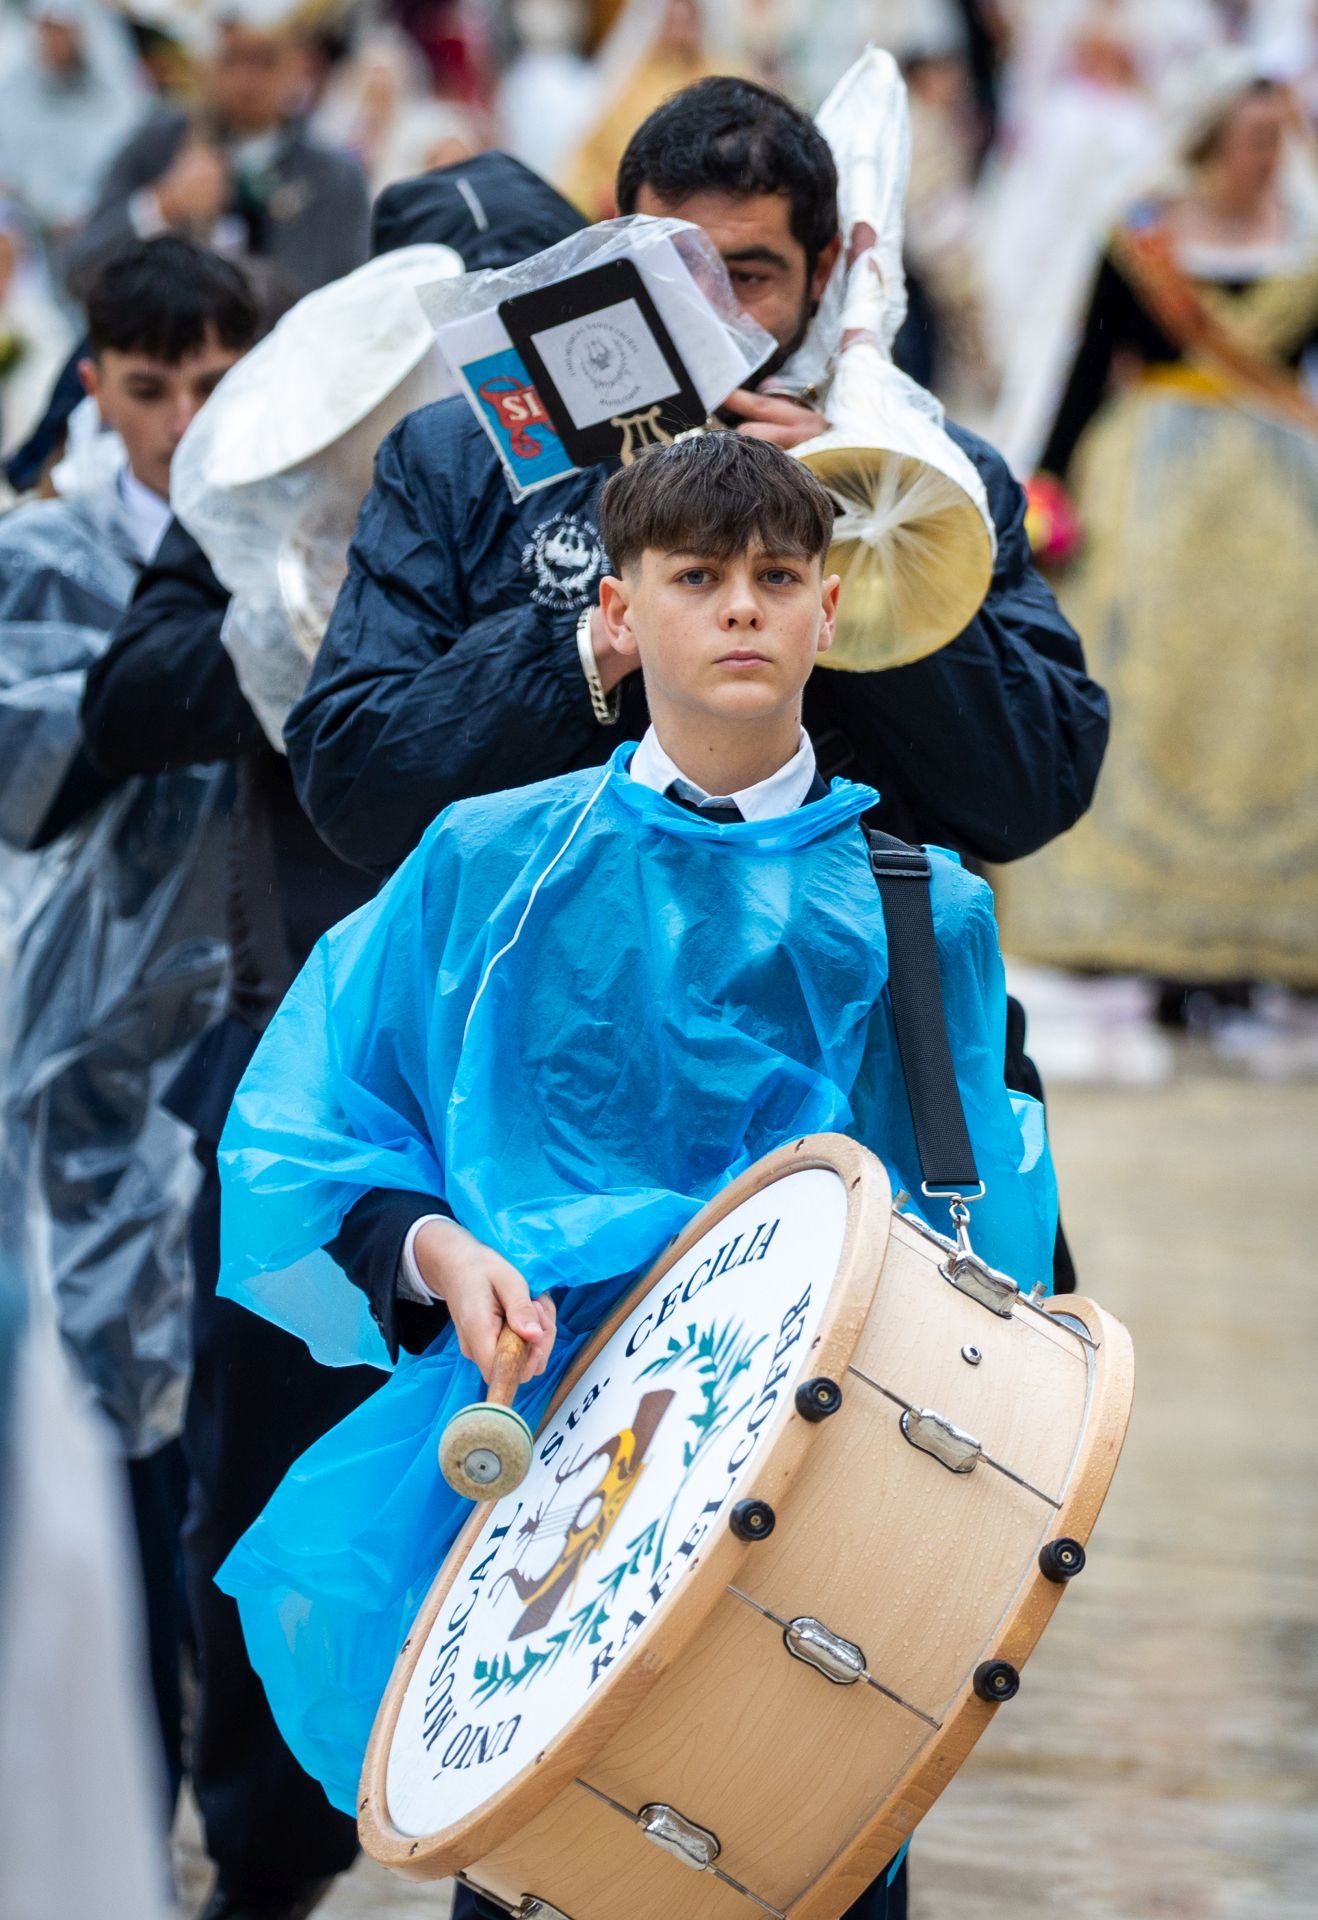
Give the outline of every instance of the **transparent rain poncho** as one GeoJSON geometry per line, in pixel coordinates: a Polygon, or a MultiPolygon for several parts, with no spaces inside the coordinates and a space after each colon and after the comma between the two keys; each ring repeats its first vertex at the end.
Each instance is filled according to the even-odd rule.
{"type": "Polygon", "coordinates": [[[75,765],[80,747],[79,707],[87,668],[103,653],[141,565],[123,526],[117,476],[123,452],[101,434],[59,470],[65,497],[20,508],[0,521],[0,1251],[37,1295],[53,1299],[66,1348],[129,1458],[147,1455],[178,1434],[190,1364],[187,1218],[198,1175],[190,1132],[161,1106],[161,1096],[189,1049],[222,1008],[227,971],[222,873],[232,781],[225,768],[187,769],[125,782],[46,849],[28,852],[75,765]]]}
{"type": "MultiPolygon", "coordinates": [[[[276,1016],[237,1094],[220,1150],[224,1190],[222,1292],[300,1334],[323,1359],[385,1361],[362,1299],[321,1249],[360,1195],[378,1186],[441,1194],[463,1224],[520,1268],[534,1293],[556,1290],[560,1332],[547,1374],[517,1396],[533,1426],[567,1367],[614,1301],[715,1192],[779,1144],[808,1131],[839,1130],[862,1140],[886,1162],[894,1188],[919,1193],[920,1174],[889,1008],[884,920],[857,821],[876,794],[841,780],[820,801],[773,820],[718,826],[629,780],[625,745],[609,765],[451,807],[377,898],[322,939],[276,1016]]],[[[478,1374],[446,1332],[300,1460],[218,1576],[240,1605],[249,1648],[287,1742],[340,1808],[351,1809],[369,1729],[398,1647],[468,1508],[440,1479],[435,1448],[448,1416],[481,1393],[478,1374]]],[[[1039,1106],[1004,1088],[1005,997],[989,889],[948,855],[934,854],[933,905],[953,1053],[986,1196],[976,1209],[976,1247],[1026,1286],[1050,1283],[1056,1199],[1039,1106]]],[[[932,1225],[950,1227],[944,1202],[923,1204],[932,1225]]]]}
{"type": "Polygon", "coordinates": [[[910,125],[904,83],[890,54],[871,47],[839,81],[816,119],[835,156],[839,180],[839,216],[844,245],[808,335],[776,380],[788,388],[816,390],[831,430],[794,449],[834,496],[839,512],[827,564],[843,581],[837,640],[822,664],[846,670],[878,670],[919,658],[951,640],[975,616],[990,583],[997,538],[983,483],[973,463],[945,431],[942,405],[893,364],[892,347],[908,308],[902,258],[905,195],[910,164],[910,125]]]}

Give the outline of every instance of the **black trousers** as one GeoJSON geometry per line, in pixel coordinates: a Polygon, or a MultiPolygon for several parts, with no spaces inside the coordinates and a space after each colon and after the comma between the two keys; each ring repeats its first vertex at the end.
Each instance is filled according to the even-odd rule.
{"type": "MultiPolygon", "coordinates": [[[[886,1885],[886,1875],[882,1876],[846,1913],[843,1920],[907,1920],[907,1863],[905,1859],[891,1886],[886,1885]]],[[[475,1896],[466,1889],[460,1887],[456,1890],[452,1910],[452,1920],[507,1920],[506,1911],[475,1896]]],[[[627,1920],[627,1916],[619,1914],[615,1920],[627,1920]]]]}
{"type": "MultiPolygon", "coordinates": [[[[1045,1095],[1038,1069],[1026,1051],[1026,1014],[1020,1002],[1007,996],[1007,1027],[1004,1077],[1008,1089],[1027,1093],[1045,1105],[1045,1095]]],[[[1059,1217],[1055,1239],[1053,1284],[1055,1294],[1076,1292],[1076,1272],[1067,1240],[1059,1217]]]]}
{"type": "Polygon", "coordinates": [[[298,1766],[277,1732],[260,1680],[249,1666],[236,1603],[214,1585],[214,1575],[241,1534],[255,1520],[295,1458],[381,1383],[374,1370],[322,1368],[298,1340],[216,1295],[219,1261],[219,1181],[213,1147],[198,1144],[205,1179],[193,1214],[191,1236],[195,1272],[194,1373],[183,1433],[191,1486],[183,1552],[197,1649],[200,1698],[193,1742],[192,1775],[210,1853],[226,1891],[267,1904],[307,1883],[347,1870],[357,1854],[355,1823],[331,1807],[319,1785],[298,1766]]]}

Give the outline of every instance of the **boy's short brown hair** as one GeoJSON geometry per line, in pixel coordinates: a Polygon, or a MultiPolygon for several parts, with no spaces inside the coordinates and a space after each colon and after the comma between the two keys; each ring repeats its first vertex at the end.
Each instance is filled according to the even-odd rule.
{"type": "Polygon", "coordinates": [[[610,478],[601,494],[599,530],[612,567],[618,572],[636,562],[645,550],[696,553],[723,560],[756,544],[772,554],[821,560],[830,545],[835,508],[828,493],[804,465],[769,442],[729,432],[707,432],[649,451],[610,478]]]}

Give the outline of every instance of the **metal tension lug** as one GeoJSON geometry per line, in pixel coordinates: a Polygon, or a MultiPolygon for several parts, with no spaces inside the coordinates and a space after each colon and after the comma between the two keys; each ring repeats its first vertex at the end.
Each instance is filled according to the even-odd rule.
{"type": "MultiPolygon", "coordinates": [[[[977,1195],[951,1195],[949,1209],[956,1236],[955,1246],[938,1269],[943,1277],[959,1290],[1000,1317],[1010,1317],[1021,1292],[1015,1281],[988,1266],[972,1249],[969,1230],[969,1202],[983,1196],[984,1188],[981,1182],[977,1195]]],[[[926,1184],[925,1193],[931,1192],[926,1184]]]]}
{"type": "Polygon", "coordinates": [[[803,1616],[792,1620],[784,1630],[783,1639],[789,1654],[813,1668],[834,1684],[851,1685],[864,1678],[866,1673],[866,1659],[860,1647],[834,1633],[815,1617],[803,1616]]]}
{"type": "Polygon", "coordinates": [[[458,1871],[454,1876],[457,1882],[477,1895],[484,1901],[500,1908],[515,1920],[572,1920],[569,1916],[556,1907],[534,1895],[529,1894],[523,1895],[515,1907],[506,1900],[475,1882],[463,1871],[458,1871]]]}
{"type": "Polygon", "coordinates": [[[721,1851],[719,1840],[712,1832],[686,1819],[672,1807],[660,1802],[643,1806],[636,1816],[636,1822],[641,1831],[658,1846],[686,1865],[697,1870],[705,1870],[711,1867],[721,1851]]]}
{"type": "Polygon", "coordinates": [[[958,1250],[941,1263],[939,1270],[946,1280],[964,1294],[1000,1317],[1010,1317],[1019,1298],[1019,1287],[1015,1281],[991,1268],[975,1254],[958,1250]]]}
{"type": "Polygon", "coordinates": [[[900,1421],[902,1433],[913,1446],[928,1453],[952,1472],[963,1474],[972,1472],[982,1456],[982,1447],[979,1441],[934,1410],[909,1408],[902,1413],[900,1421]]]}

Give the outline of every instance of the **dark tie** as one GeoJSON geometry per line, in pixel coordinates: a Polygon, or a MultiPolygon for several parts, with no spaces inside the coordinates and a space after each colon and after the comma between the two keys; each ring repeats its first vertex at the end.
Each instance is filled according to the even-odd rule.
{"type": "Polygon", "coordinates": [[[663,796],[685,810],[714,823],[725,824],[743,822],[745,817],[735,803],[700,803],[686,797],[679,792],[675,784],[670,784],[663,796]]]}

